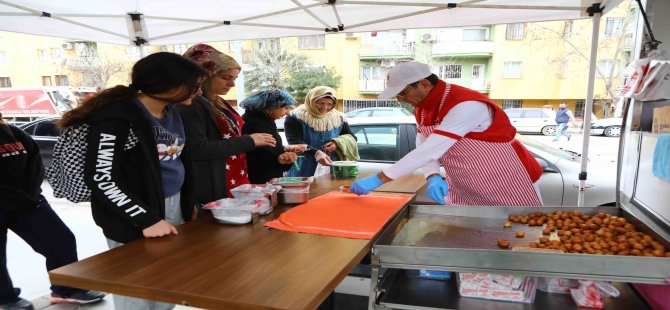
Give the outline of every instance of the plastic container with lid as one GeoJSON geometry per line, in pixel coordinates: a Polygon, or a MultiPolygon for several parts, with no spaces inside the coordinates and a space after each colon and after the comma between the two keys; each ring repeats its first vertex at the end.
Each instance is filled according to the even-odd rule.
{"type": "Polygon", "coordinates": [[[260,215],[271,213],[273,209],[270,205],[270,201],[264,197],[246,197],[244,198],[224,198],[207,204],[203,206],[203,209],[211,210],[213,216],[218,222],[230,224],[242,224],[251,222],[260,215]]]}
{"type": "Polygon", "coordinates": [[[331,176],[335,179],[352,179],[358,177],[358,167],[359,163],[356,161],[333,161],[331,168],[331,176]]]}
{"type": "Polygon", "coordinates": [[[282,187],[278,185],[264,184],[244,184],[230,190],[234,198],[255,197],[262,197],[267,198],[270,202],[270,207],[276,207],[278,199],[277,197],[277,193],[282,187]]]}

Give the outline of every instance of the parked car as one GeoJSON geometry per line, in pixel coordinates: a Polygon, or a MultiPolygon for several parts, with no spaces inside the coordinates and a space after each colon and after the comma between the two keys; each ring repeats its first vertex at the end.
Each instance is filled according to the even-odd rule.
{"type": "Polygon", "coordinates": [[[604,118],[604,119],[596,120],[591,123],[591,134],[596,135],[604,135],[608,137],[619,137],[621,134],[621,130],[623,118],[604,118]]]}
{"type": "Polygon", "coordinates": [[[39,146],[42,159],[45,167],[49,167],[52,161],[53,149],[60,135],[60,128],[55,125],[55,122],[61,118],[57,117],[53,117],[51,118],[46,118],[40,119],[24,124],[19,127],[31,136],[36,141],[39,146]]]}
{"type": "Polygon", "coordinates": [[[541,133],[544,135],[554,135],[556,131],[555,111],[549,109],[535,108],[513,108],[504,110],[508,116],[512,124],[516,128],[518,132],[531,133],[541,133]]]}
{"type": "MultiPolygon", "coordinates": [[[[349,124],[358,141],[359,153],[361,157],[359,168],[360,173],[377,173],[395,162],[414,149],[417,130],[416,122],[411,118],[354,118],[349,120],[349,124]]],[[[517,135],[517,139],[524,144],[535,157],[543,168],[544,172],[539,184],[542,197],[545,206],[576,206],[577,202],[580,167],[580,154],[552,147],[533,140],[522,135],[517,135]]],[[[586,206],[605,205],[614,205],[615,199],[615,174],[611,173],[612,169],[603,162],[591,161],[587,183],[592,186],[586,192],[586,206]]],[[[420,169],[413,174],[422,175],[420,169]]]]}
{"type": "Polygon", "coordinates": [[[375,107],[373,108],[364,108],[351,111],[346,113],[348,118],[373,117],[390,117],[409,116],[413,116],[413,114],[407,110],[403,108],[397,107],[375,107]]]}

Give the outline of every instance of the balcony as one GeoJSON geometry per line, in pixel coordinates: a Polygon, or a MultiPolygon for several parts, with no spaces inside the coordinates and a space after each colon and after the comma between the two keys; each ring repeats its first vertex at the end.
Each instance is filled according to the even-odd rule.
{"type": "Polygon", "coordinates": [[[391,42],[385,42],[380,44],[368,45],[361,46],[359,54],[359,59],[369,59],[392,58],[397,58],[412,57],[414,53],[414,43],[412,42],[407,43],[391,42]]]}
{"type": "Polygon", "coordinates": [[[438,42],[433,45],[432,50],[432,54],[434,57],[451,56],[491,56],[494,49],[494,43],[490,41],[450,41],[448,42],[438,42]]]}
{"type": "Polygon", "coordinates": [[[461,78],[459,79],[443,79],[444,81],[461,86],[465,87],[484,93],[489,93],[489,83],[487,79],[483,78],[461,78]]]}
{"type": "Polygon", "coordinates": [[[386,80],[359,80],[359,92],[364,93],[378,93],[382,91],[384,89],[386,80]]]}

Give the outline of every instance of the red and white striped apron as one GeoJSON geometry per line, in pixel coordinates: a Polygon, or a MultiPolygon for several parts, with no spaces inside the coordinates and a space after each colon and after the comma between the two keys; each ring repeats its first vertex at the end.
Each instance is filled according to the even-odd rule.
{"type": "MultiPolygon", "coordinates": [[[[449,185],[448,194],[445,198],[446,205],[512,206],[542,206],[542,202],[538,196],[528,173],[512,145],[513,140],[508,142],[493,142],[471,139],[463,137],[440,157],[440,161],[446,172],[446,181],[449,185]]],[[[437,125],[430,126],[418,125],[418,132],[426,138],[436,129],[437,125]]],[[[444,102],[449,89],[448,87],[440,105],[444,102]]]]}

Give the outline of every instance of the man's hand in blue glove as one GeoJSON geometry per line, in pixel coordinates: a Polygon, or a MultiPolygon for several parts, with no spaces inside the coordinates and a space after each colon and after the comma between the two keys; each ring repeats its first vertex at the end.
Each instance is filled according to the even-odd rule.
{"type": "Polygon", "coordinates": [[[427,181],[429,185],[426,190],[428,193],[431,199],[441,204],[445,204],[444,197],[448,195],[448,185],[444,179],[439,175],[433,175],[428,178],[427,181]]]}
{"type": "Polygon", "coordinates": [[[371,191],[382,185],[384,183],[379,177],[375,175],[375,176],[368,177],[358,180],[351,184],[350,189],[352,192],[358,195],[367,195],[371,191]]]}

